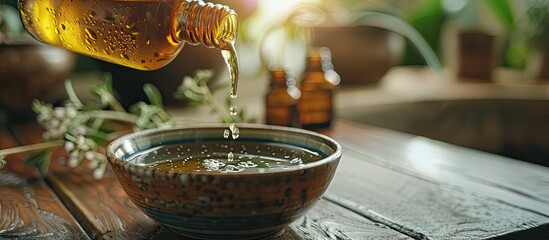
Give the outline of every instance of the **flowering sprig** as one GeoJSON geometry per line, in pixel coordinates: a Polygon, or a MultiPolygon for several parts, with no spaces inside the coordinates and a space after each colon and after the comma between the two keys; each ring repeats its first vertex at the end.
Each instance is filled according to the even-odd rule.
{"type": "Polygon", "coordinates": [[[132,124],[134,130],[169,127],[175,124],[162,105],[160,92],[152,85],[148,84],[144,86],[144,90],[148,97],[151,104],[140,102],[131,107],[132,111],[128,113],[116,99],[113,94],[110,75],[105,75],[104,81],[91,90],[98,97],[98,101],[83,103],[78,97],[70,81],[65,81],[65,88],[69,97],[62,106],[55,107],[51,104],[35,100],[32,105],[32,109],[37,113],[37,121],[45,130],[43,134],[44,143],[35,144],[0,150],[0,168],[7,164],[4,157],[10,154],[25,152],[34,152],[24,162],[29,165],[37,165],[41,173],[45,174],[48,168],[53,148],[63,146],[68,156],[67,166],[76,167],[82,164],[85,159],[89,162],[88,166],[92,169],[94,178],[102,178],[106,168],[107,160],[104,151],[104,144],[113,138],[113,134],[118,130],[124,130],[128,126],[123,124],[113,125],[120,122],[132,124]]]}
{"type": "MultiPolygon", "coordinates": [[[[61,107],[35,100],[32,105],[32,109],[37,113],[37,121],[45,130],[42,136],[45,142],[0,150],[0,169],[7,163],[4,157],[11,154],[26,152],[31,153],[24,162],[28,165],[36,165],[41,174],[45,174],[48,169],[51,156],[54,148],[63,147],[67,154],[67,166],[76,167],[88,162],[87,166],[93,170],[93,177],[98,179],[103,177],[107,164],[104,145],[118,135],[121,130],[127,130],[133,124],[133,130],[170,127],[175,125],[172,118],[163,107],[162,97],[157,88],[150,84],[144,85],[143,89],[150,103],[140,102],[132,105],[127,112],[114,96],[111,81],[110,75],[105,75],[104,80],[91,91],[98,98],[96,101],[86,102],[81,101],[74,90],[70,81],[64,82],[68,98],[61,107]]],[[[240,110],[232,112],[226,110],[232,105],[229,97],[226,102],[226,107],[215,100],[213,93],[228,86],[219,84],[210,88],[207,84],[214,74],[210,70],[197,70],[193,77],[185,77],[174,96],[179,99],[184,99],[195,105],[205,105],[211,108],[213,113],[217,114],[223,122],[241,122],[244,118],[244,111],[240,110]]]]}
{"type": "Polygon", "coordinates": [[[224,105],[217,102],[214,96],[215,93],[222,89],[227,89],[227,84],[214,84],[212,87],[208,86],[208,82],[213,78],[213,71],[209,70],[197,70],[192,77],[188,76],[185,77],[174,95],[175,98],[185,100],[192,105],[205,105],[209,107],[213,113],[217,115],[223,123],[240,122],[252,122],[254,119],[245,119],[244,111],[243,109],[239,109],[234,112],[231,112],[232,98],[228,97],[227,98],[224,105]]]}

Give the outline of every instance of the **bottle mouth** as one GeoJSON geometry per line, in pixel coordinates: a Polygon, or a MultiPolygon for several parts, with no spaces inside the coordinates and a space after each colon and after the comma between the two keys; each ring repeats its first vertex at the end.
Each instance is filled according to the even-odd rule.
{"type": "Polygon", "coordinates": [[[187,1],[182,4],[183,8],[178,11],[176,18],[178,22],[174,29],[175,39],[180,42],[184,41],[189,44],[193,45],[202,44],[209,48],[214,48],[222,50],[230,50],[236,39],[238,28],[238,22],[236,12],[227,6],[219,4],[207,3],[200,1],[187,1]]]}
{"type": "Polygon", "coordinates": [[[233,45],[236,39],[238,30],[238,22],[236,13],[232,10],[232,14],[230,14],[223,19],[219,25],[219,26],[216,31],[217,40],[221,40],[216,45],[221,49],[225,49],[223,50],[231,49],[225,44],[229,44],[233,45]]]}

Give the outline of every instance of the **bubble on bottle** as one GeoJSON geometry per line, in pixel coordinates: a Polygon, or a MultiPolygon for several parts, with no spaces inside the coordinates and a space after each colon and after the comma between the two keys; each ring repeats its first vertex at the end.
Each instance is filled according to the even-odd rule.
{"type": "Polygon", "coordinates": [[[233,161],[234,159],[234,154],[231,152],[229,152],[227,156],[227,160],[229,161],[233,161]]]}
{"type": "Polygon", "coordinates": [[[97,40],[97,35],[94,31],[89,28],[84,28],[84,30],[87,36],[88,37],[93,40],[97,40]]]}
{"type": "Polygon", "coordinates": [[[126,29],[131,29],[135,27],[136,23],[137,22],[132,21],[131,22],[127,22],[125,25],[126,29]]]}
{"type": "Polygon", "coordinates": [[[130,59],[128,55],[125,53],[121,53],[120,56],[121,57],[127,60],[129,60],[130,59]]]}

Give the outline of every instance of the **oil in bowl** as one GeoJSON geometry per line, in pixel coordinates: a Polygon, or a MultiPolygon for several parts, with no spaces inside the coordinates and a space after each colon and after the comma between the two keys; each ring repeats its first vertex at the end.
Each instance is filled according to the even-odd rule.
{"type": "Polygon", "coordinates": [[[323,156],[317,152],[312,151],[304,148],[278,143],[240,141],[236,142],[232,141],[217,141],[215,142],[190,142],[179,144],[166,145],[139,152],[131,156],[127,161],[156,170],[174,171],[183,172],[203,171],[216,172],[263,172],[269,169],[286,169],[293,166],[302,166],[306,163],[320,160],[323,156]]]}
{"type": "Polygon", "coordinates": [[[334,174],[341,156],[341,147],[336,141],[324,135],[300,129],[263,125],[244,125],[240,126],[240,136],[236,139],[229,139],[222,137],[226,126],[214,125],[155,130],[133,133],[122,137],[112,142],[107,149],[108,160],[120,183],[132,201],[151,218],[177,233],[188,237],[204,239],[253,239],[280,234],[285,227],[311,209],[326,190],[334,174]]]}

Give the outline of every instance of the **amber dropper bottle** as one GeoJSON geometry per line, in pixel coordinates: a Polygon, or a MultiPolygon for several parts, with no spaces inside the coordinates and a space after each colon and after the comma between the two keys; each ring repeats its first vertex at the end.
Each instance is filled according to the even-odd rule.
{"type": "Polygon", "coordinates": [[[270,87],[265,99],[265,120],[266,124],[283,126],[300,127],[297,109],[297,104],[301,94],[300,90],[297,88],[295,80],[292,75],[283,68],[279,67],[273,67],[270,71],[270,87]]]}
{"type": "Polygon", "coordinates": [[[235,79],[233,92],[236,97],[236,79],[238,75],[238,65],[234,44],[237,34],[238,25],[236,13],[226,6],[203,2],[199,0],[141,0],[137,1],[115,0],[97,0],[93,1],[71,0],[19,0],[19,8],[23,22],[28,32],[38,40],[45,43],[63,48],[82,54],[121,65],[142,70],[154,70],[164,66],[174,59],[186,43],[194,45],[203,43],[206,47],[220,49],[229,67],[231,79],[235,79]]]}
{"type": "Polygon", "coordinates": [[[333,70],[333,66],[331,62],[331,53],[329,49],[325,47],[310,48],[307,57],[306,66],[306,70],[300,84],[301,96],[298,103],[298,109],[300,122],[303,128],[313,130],[326,128],[330,127],[334,115],[333,104],[333,94],[335,87],[340,83],[339,75],[333,70]]]}

